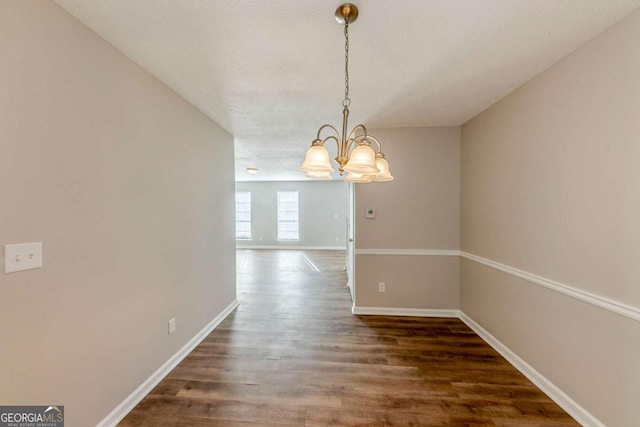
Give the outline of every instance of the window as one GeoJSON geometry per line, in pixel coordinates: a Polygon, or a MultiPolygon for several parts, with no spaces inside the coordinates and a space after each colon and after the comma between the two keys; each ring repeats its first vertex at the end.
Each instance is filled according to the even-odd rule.
{"type": "Polygon", "coordinates": [[[235,192],[235,205],[236,215],[235,220],[236,240],[251,240],[251,192],[235,192]]]}
{"type": "Polygon", "coordinates": [[[282,240],[295,241],[299,240],[299,228],[298,195],[298,191],[277,191],[277,240],[282,240]]]}

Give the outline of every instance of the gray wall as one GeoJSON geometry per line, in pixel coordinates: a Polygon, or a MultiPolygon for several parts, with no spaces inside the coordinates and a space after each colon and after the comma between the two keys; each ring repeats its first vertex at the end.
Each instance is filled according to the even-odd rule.
{"type": "Polygon", "coordinates": [[[51,1],[0,1],[0,196],[0,244],[43,241],[44,268],[0,275],[0,404],[64,404],[68,427],[92,426],[101,420],[235,299],[235,257],[233,227],[233,139],[229,134],[51,1]],[[167,333],[167,321],[175,316],[178,329],[170,337],[167,333]]]}
{"type": "Polygon", "coordinates": [[[530,281],[468,259],[462,260],[462,310],[600,420],[608,426],[638,426],[638,399],[640,392],[640,165],[640,12],[635,12],[463,126],[462,138],[462,251],[538,276],[530,281]],[[621,315],[616,308],[626,305],[636,318],[621,315]]]}
{"type": "Polygon", "coordinates": [[[236,191],[250,191],[252,195],[252,240],[237,240],[238,247],[254,247],[265,246],[289,247],[294,246],[336,248],[345,248],[346,242],[346,219],[348,215],[348,185],[342,181],[288,181],[286,182],[236,182],[236,191]],[[299,224],[300,228],[299,241],[286,242],[277,240],[276,209],[277,191],[299,191],[299,224]]]}

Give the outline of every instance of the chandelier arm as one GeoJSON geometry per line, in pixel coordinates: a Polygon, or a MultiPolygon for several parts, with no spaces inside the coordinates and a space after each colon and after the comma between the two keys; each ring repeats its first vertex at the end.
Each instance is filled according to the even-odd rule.
{"type": "Polygon", "coordinates": [[[365,126],[361,124],[360,124],[356,126],[355,126],[350,133],[348,138],[346,139],[349,140],[349,141],[356,138],[355,135],[358,129],[362,130],[364,134],[363,136],[367,137],[367,130],[365,126]]]}
{"type": "Polygon", "coordinates": [[[381,147],[381,143],[374,137],[370,135],[368,135],[367,138],[367,140],[371,140],[375,142],[377,144],[378,148],[378,153],[380,153],[382,152],[381,147]]]}
{"type": "Polygon", "coordinates": [[[318,131],[317,134],[317,139],[321,139],[320,136],[321,132],[326,128],[328,128],[332,129],[335,134],[336,139],[338,139],[340,138],[340,134],[337,129],[333,126],[329,124],[324,124],[326,125],[321,126],[318,131]]]}
{"type": "Polygon", "coordinates": [[[340,142],[338,138],[335,136],[331,135],[329,136],[328,136],[322,140],[323,146],[328,140],[332,139],[336,142],[337,148],[337,152],[340,153],[340,142]]]}
{"type": "Polygon", "coordinates": [[[345,146],[345,150],[348,154],[351,150],[351,148],[354,143],[356,144],[365,137],[363,136],[365,135],[360,135],[353,138],[350,138],[345,146]]]}

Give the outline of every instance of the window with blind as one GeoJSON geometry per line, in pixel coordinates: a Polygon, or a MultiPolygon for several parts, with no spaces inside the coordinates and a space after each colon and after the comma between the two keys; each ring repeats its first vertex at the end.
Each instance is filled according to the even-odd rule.
{"type": "Polygon", "coordinates": [[[235,192],[235,210],[236,214],[235,219],[236,240],[251,240],[251,192],[235,192]]]}
{"type": "Polygon", "coordinates": [[[295,241],[299,240],[299,216],[298,191],[277,191],[277,240],[284,241],[295,241]]]}

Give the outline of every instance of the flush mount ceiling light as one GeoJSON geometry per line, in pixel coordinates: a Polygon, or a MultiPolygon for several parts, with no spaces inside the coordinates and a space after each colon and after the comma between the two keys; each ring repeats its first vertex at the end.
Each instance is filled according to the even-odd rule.
{"type": "Polygon", "coordinates": [[[337,155],[335,159],[338,164],[339,173],[343,176],[344,170],[348,172],[345,181],[362,183],[392,181],[393,177],[390,172],[389,164],[381,150],[381,144],[377,139],[368,134],[364,125],[358,124],[347,134],[349,109],[351,101],[349,97],[349,43],[348,26],[358,18],[358,9],[354,4],[346,3],[336,8],[335,17],[338,22],[344,25],[345,47],[345,85],[344,98],[342,102],[343,110],[342,135],[333,125],[326,124],[320,127],[317,134],[306,154],[306,158],[300,169],[304,171],[306,176],[315,179],[331,179],[330,173],[334,171],[329,159],[329,154],[325,146],[326,141],[333,140],[337,143],[337,155]],[[330,135],[321,139],[321,135],[325,129],[329,130],[330,135]],[[375,151],[371,146],[373,142],[379,150],[375,151]]]}
{"type": "Polygon", "coordinates": [[[246,170],[250,175],[255,175],[258,171],[258,169],[254,167],[247,167],[246,170]]]}

